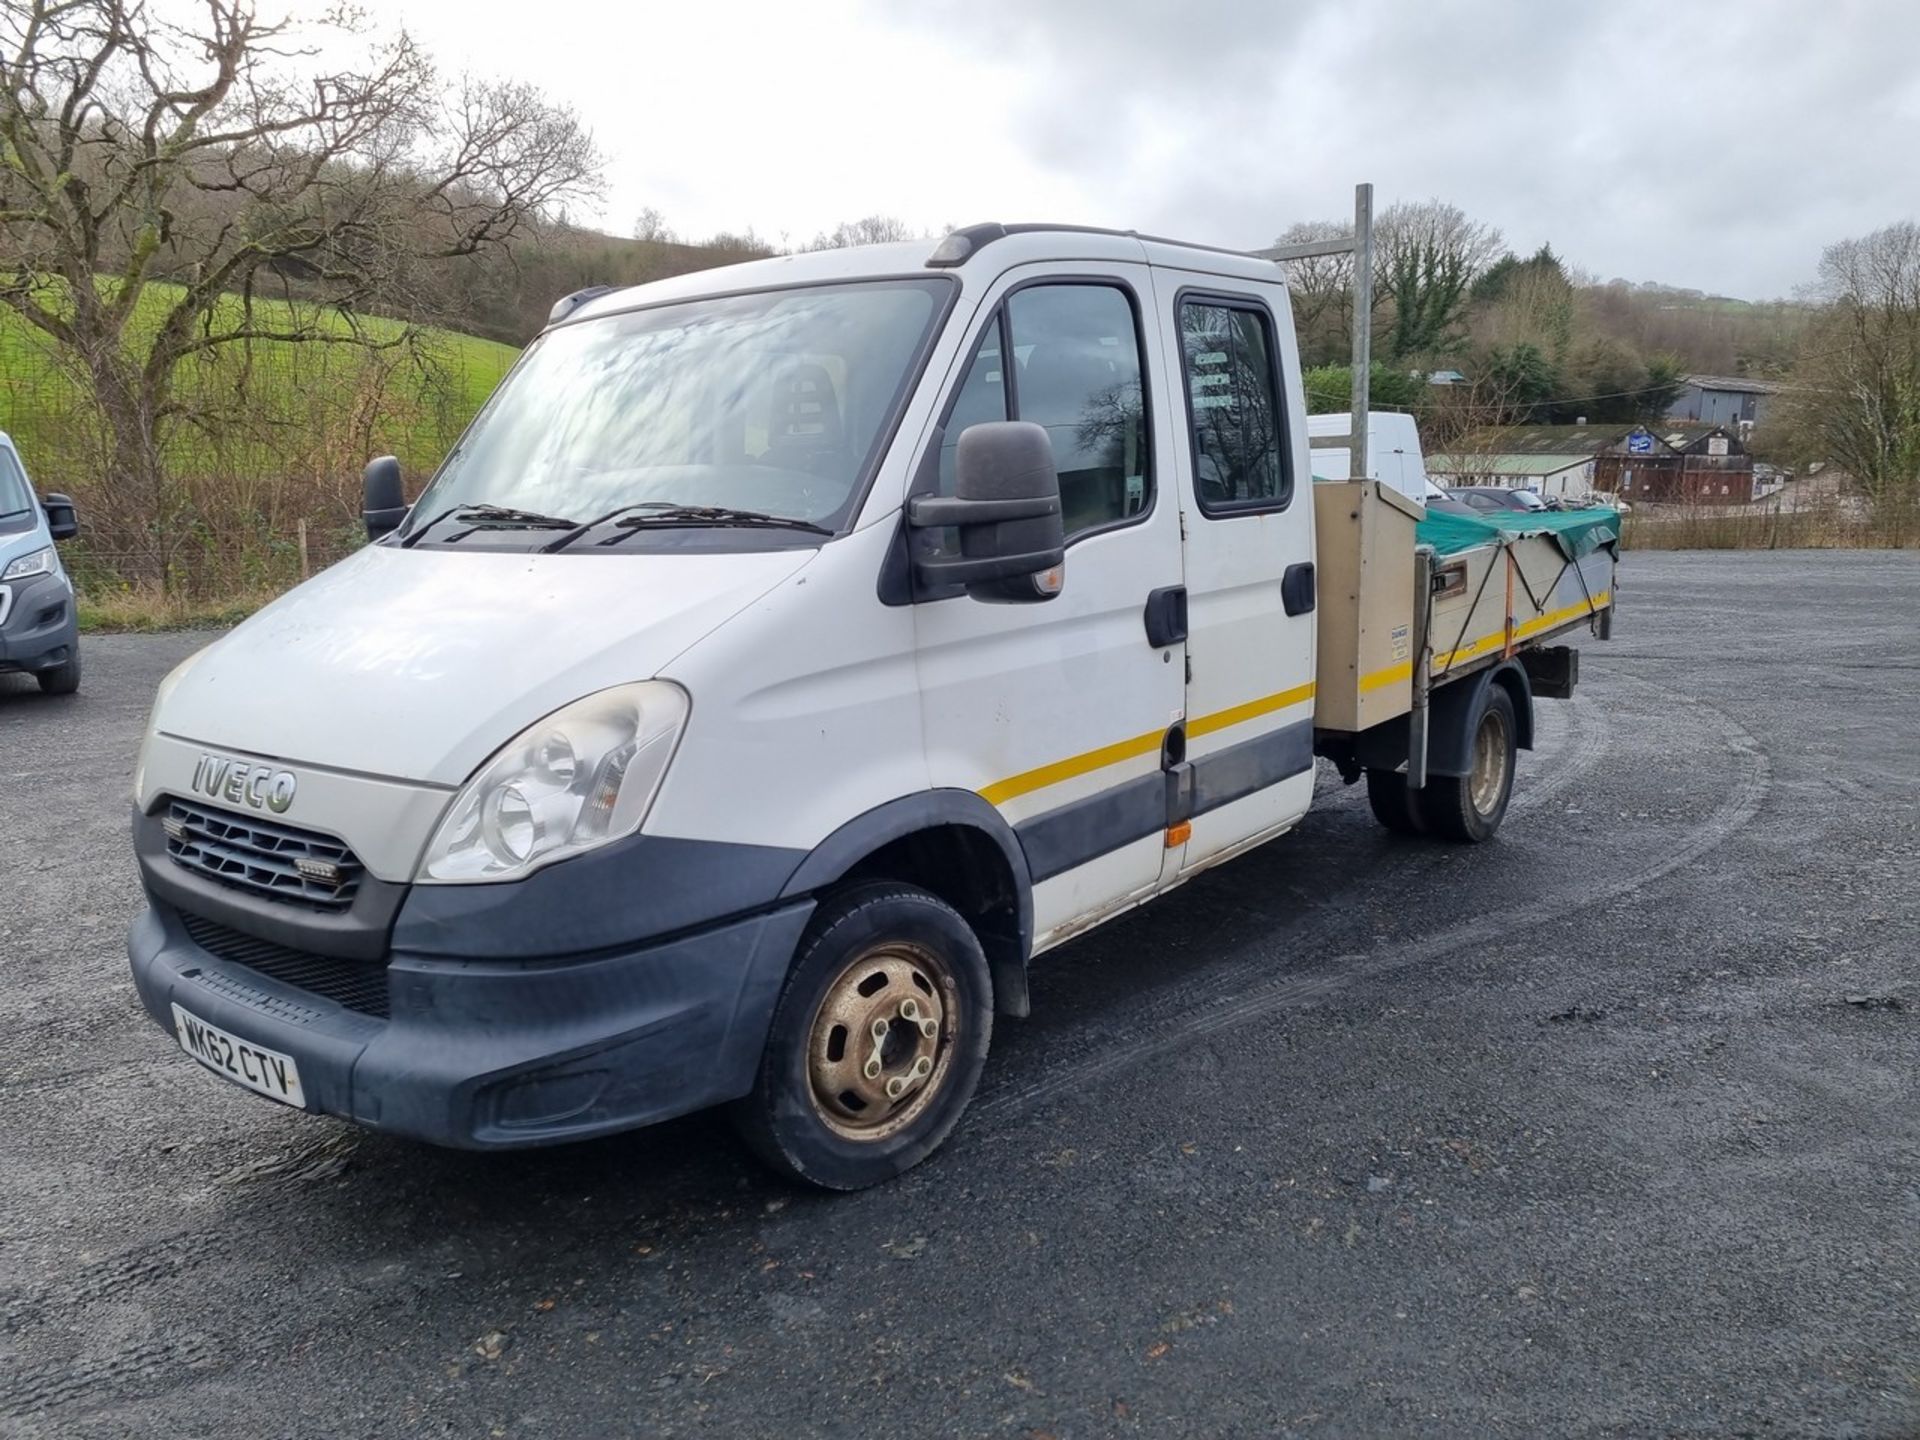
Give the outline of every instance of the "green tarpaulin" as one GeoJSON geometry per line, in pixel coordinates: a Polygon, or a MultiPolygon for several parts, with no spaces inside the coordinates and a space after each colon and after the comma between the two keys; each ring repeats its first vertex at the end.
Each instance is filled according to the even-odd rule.
{"type": "Polygon", "coordinates": [[[1480,512],[1469,516],[1430,510],[1417,527],[1417,542],[1433,546],[1438,555],[1452,554],[1496,541],[1502,535],[1517,537],[1551,534],[1567,559],[1577,559],[1605,545],[1617,544],[1620,531],[1619,512],[1607,507],[1576,510],[1528,512],[1512,511],[1480,512]]]}

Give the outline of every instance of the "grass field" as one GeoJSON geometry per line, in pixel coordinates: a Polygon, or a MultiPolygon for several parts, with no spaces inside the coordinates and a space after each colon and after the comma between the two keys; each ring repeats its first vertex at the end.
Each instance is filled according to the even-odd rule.
{"type": "MultiPolygon", "coordinates": [[[[369,351],[356,346],[269,341],[223,346],[182,363],[176,382],[180,394],[216,416],[225,435],[179,426],[168,449],[171,461],[186,471],[218,462],[236,438],[276,435],[295,444],[313,439],[313,423],[377,390],[380,413],[362,418],[413,471],[435,464],[518,355],[513,347],[445,330],[410,331],[398,321],[362,316],[355,321],[363,333],[394,348],[369,351]]],[[[11,311],[0,311],[0,427],[13,437],[43,488],[55,479],[84,486],[76,433],[88,414],[85,393],[48,339],[11,311]]],[[[353,332],[346,316],[280,301],[256,301],[255,324],[285,330],[298,321],[316,325],[324,333],[346,337],[353,332]]],[[[143,292],[130,326],[130,348],[139,353],[180,294],[177,287],[155,282],[143,292]]],[[[223,328],[240,320],[241,302],[231,297],[214,320],[223,328]]]]}

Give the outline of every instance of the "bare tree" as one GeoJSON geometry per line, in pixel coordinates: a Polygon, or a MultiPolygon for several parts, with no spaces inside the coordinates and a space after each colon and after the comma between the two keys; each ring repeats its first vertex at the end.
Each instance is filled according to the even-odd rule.
{"type": "Polygon", "coordinates": [[[1826,313],[1808,330],[1793,390],[1788,392],[1787,421],[1810,458],[1829,459],[1851,475],[1874,508],[1903,536],[1920,520],[1920,224],[1908,221],[1830,246],[1823,255],[1814,297],[1826,303],[1826,313]]]}
{"type": "Polygon", "coordinates": [[[820,233],[804,248],[814,251],[902,241],[916,238],[915,233],[907,223],[896,217],[877,214],[837,225],[833,231],[820,233]]]}
{"type": "MultiPolygon", "coordinates": [[[[1340,362],[1350,359],[1354,257],[1350,252],[1285,262],[1304,365],[1315,365],[1340,362]]],[[[1275,246],[1343,239],[1353,230],[1350,222],[1329,221],[1297,222],[1275,239],[1275,246]]]]}
{"type": "Polygon", "coordinates": [[[469,81],[445,86],[407,35],[359,46],[366,59],[351,69],[321,66],[319,42],[356,30],[342,11],[307,31],[257,19],[248,0],[200,0],[197,23],[180,26],[137,0],[0,0],[0,299],[50,340],[97,401],[111,504],[125,543],[147,549],[151,579],[163,576],[170,527],[165,456],[172,431],[203,419],[175,381],[183,361],[259,341],[372,345],[354,314],[373,307],[411,315],[434,267],[501,248],[594,184],[599,161],[591,138],[573,115],[522,84],[469,81]],[[290,303],[260,307],[255,298],[270,284],[290,303]]]}
{"type": "Polygon", "coordinates": [[[632,231],[632,237],[637,240],[659,243],[678,243],[679,237],[671,227],[662,212],[652,206],[642,209],[635,221],[632,231]]]}

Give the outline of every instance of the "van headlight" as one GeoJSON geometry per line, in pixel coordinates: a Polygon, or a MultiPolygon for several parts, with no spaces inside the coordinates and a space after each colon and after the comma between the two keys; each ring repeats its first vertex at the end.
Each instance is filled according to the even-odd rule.
{"type": "Polygon", "coordinates": [[[576,701],[524,731],[481,768],[458,793],[429,843],[416,878],[421,882],[466,883],[517,879],[547,864],[634,833],[639,828],[662,781],[688,713],[687,693],[669,682],[651,681],[616,687],[576,701]]]}
{"type": "Polygon", "coordinates": [[[55,551],[49,546],[18,557],[5,566],[4,571],[0,573],[0,581],[14,581],[52,573],[56,566],[55,551]]]}

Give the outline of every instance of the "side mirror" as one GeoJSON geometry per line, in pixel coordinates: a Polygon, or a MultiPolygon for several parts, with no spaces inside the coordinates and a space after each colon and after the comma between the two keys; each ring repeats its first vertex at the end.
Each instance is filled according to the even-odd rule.
{"type": "Polygon", "coordinates": [[[407,513],[400,466],[396,456],[381,456],[370,461],[364,470],[363,517],[369,539],[376,540],[396,529],[407,513]]]}
{"type": "Polygon", "coordinates": [[[951,497],[919,496],[908,502],[908,525],[917,529],[955,527],[959,530],[960,556],[926,556],[915,561],[916,577],[926,587],[961,585],[976,599],[998,601],[1037,601],[1059,594],[1064,560],[1064,526],[1059,485],[1049,436],[1042,426],[1029,422],[999,421],[971,425],[960,434],[956,452],[955,494],[951,497]]]}
{"type": "Polygon", "coordinates": [[[47,517],[51,538],[56,541],[65,541],[75,538],[78,533],[77,511],[73,501],[64,494],[49,493],[41,496],[41,503],[47,517]]]}

